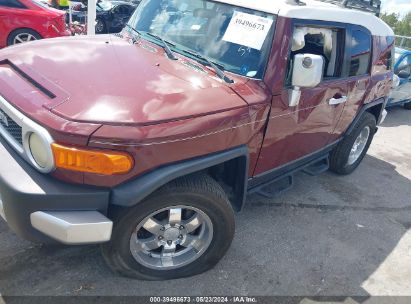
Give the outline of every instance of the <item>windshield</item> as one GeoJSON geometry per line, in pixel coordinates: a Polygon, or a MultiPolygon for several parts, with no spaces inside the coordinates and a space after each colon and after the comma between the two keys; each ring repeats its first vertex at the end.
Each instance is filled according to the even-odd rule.
{"type": "Polygon", "coordinates": [[[31,1],[34,3],[34,4],[44,8],[49,8],[49,6],[46,1],[34,0],[31,1]]]}
{"type": "MultiPolygon", "coordinates": [[[[170,43],[170,47],[174,51],[198,60],[192,53],[197,53],[224,68],[224,70],[252,78],[262,78],[265,70],[275,25],[275,15],[207,0],[143,0],[129,22],[129,26],[140,32],[145,39],[154,40],[144,33],[153,33],[170,43]]],[[[158,40],[153,41],[159,44],[158,40]]]]}
{"type": "Polygon", "coordinates": [[[96,7],[96,9],[102,11],[106,11],[110,10],[113,6],[112,3],[111,3],[107,1],[98,1],[96,7]]]}

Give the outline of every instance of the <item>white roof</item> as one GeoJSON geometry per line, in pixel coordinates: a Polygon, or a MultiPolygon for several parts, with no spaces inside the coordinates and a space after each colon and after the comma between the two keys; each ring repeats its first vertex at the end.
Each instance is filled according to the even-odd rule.
{"type": "Polygon", "coordinates": [[[370,30],[371,34],[377,36],[394,36],[393,30],[383,21],[371,13],[364,12],[359,10],[343,8],[333,4],[312,0],[302,0],[301,2],[306,3],[306,5],[299,5],[289,4],[290,1],[284,0],[214,0],[216,1],[253,9],[289,18],[305,19],[337,22],[361,25],[370,30]]]}

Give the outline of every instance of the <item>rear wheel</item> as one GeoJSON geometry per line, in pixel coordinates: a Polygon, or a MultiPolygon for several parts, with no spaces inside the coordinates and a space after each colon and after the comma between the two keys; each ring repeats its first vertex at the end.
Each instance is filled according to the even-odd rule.
{"type": "Polygon", "coordinates": [[[411,101],[409,102],[408,102],[404,104],[404,108],[408,110],[411,110],[411,101]]]}
{"type": "Polygon", "coordinates": [[[105,20],[103,20],[99,18],[97,18],[96,23],[95,30],[96,34],[102,34],[107,32],[106,25],[104,21],[105,20]]]}
{"type": "Polygon", "coordinates": [[[330,170],[338,174],[344,175],[352,173],[360,164],[366,154],[373,139],[376,129],[376,119],[371,113],[366,112],[357,123],[352,132],[343,139],[331,153],[330,158],[330,170]]]}
{"type": "Polygon", "coordinates": [[[32,30],[28,29],[20,29],[11,33],[8,39],[7,43],[9,46],[12,45],[28,42],[38,40],[42,38],[38,33],[32,30]]]}
{"type": "Polygon", "coordinates": [[[190,276],[201,273],[213,267],[224,255],[228,249],[233,238],[235,226],[233,209],[220,185],[208,176],[200,176],[180,179],[166,186],[141,203],[116,218],[111,242],[102,245],[103,256],[112,269],[126,276],[148,280],[164,280],[190,276]]]}

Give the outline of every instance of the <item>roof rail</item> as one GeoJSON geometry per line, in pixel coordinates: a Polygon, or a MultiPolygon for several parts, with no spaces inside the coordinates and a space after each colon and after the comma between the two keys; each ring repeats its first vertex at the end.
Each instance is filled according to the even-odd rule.
{"type": "Polygon", "coordinates": [[[316,0],[318,1],[335,4],[340,6],[343,7],[351,9],[355,9],[368,12],[373,13],[377,16],[379,16],[381,12],[381,0],[316,0]]]}

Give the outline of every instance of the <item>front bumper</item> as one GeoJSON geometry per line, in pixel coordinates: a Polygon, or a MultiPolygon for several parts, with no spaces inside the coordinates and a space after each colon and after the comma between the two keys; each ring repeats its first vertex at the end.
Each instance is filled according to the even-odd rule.
{"type": "Polygon", "coordinates": [[[31,241],[44,242],[59,242],[69,244],[97,243],[107,241],[111,238],[112,223],[106,216],[109,203],[109,189],[73,185],[61,182],[47,175],[40,173],[20,157],[1,137],[0,140],[0,214],[7,222],[10,228],[20,236],[31,241]]]}

